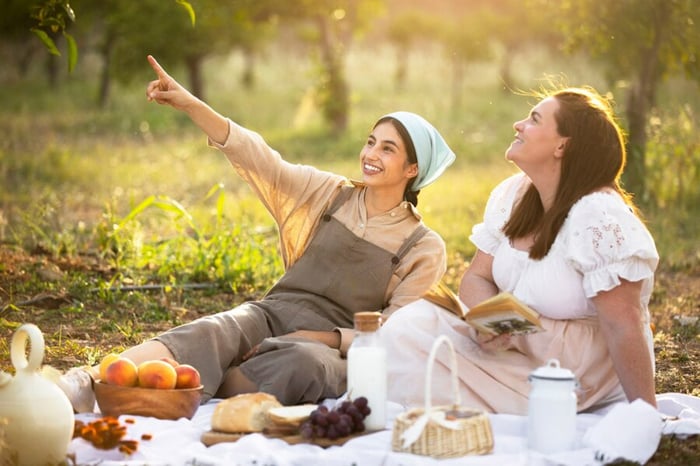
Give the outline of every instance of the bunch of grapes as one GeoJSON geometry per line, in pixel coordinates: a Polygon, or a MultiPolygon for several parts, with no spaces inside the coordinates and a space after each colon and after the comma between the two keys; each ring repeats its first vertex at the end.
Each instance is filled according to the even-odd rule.
{"type": "Polygon", "coordinates": [[[364,420],[371,412],[368,402],[367,397],[359,397],[351,401],[344,401],[338,406],[330,410],[325,406],[320,406],[310,414],[310,418],[300,425],[300,432],[303,437],[308,439],[315,438],[326,438],[330,440],[334,440],[340,437],[344,437],[356,432],[361,432],[365,430],[364,420]]]}

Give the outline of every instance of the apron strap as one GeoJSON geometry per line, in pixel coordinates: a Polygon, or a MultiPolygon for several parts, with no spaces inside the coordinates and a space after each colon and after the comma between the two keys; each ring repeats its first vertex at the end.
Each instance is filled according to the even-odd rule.
{"type": "Polygon", "coordinates": [[[400,261],[411,248],[430,230],[423,224],[420,224],[404,242],[396,254],[392,259],[392,263],[394,266],[398,265],[400,261]]]}
{"type": "MultiPolygon", "coordinates": [[[[392,262],[394,269],[400,262],[400,261],[407,253],[429,230],[425,225],[421,223],[404,242],[398,251],[392,258],[392,262]]],[[[354,186],[346,186],[341,186],[340,191],[322,217],[322,220],[327,222],[331,220],[331,216],[342,205],[348,200],[355,188],[354,186]]]]}
{"type": "Polygon", "coordinates": [[[322,221],[330,221],[332,215],[348,200],[355,188],[354,186],[346,186],[340,186],[340,191],[322,217],[322,221]]]}

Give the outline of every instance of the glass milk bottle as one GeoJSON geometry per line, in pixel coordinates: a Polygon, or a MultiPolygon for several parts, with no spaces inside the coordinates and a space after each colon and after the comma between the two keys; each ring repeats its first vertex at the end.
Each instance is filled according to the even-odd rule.
{"type": "Polygon", "coordinates": [[[542,453],[552,453],[571,449],[574,445],[576,433],[577,397],[575,391],[578,385],[574,375],[569,369],[561,368],[558,359],[550,359],[545,366],[539,367],[530,374],[529,379],[532,386],[529,396],[528,413],[528,447],[542,453]]]}
{"type": "Polygon", "coordinates": [[[381,324],[381,314],[377,312],[359,312],[354,315],[355,336],[347,354],[347,387],[349,399],[355,399],[363,396],[367,398],[371,413],[363,420],[367,431],[380,430],[386,428],[387,376],[387,358],[386,349],[381,345],[377,331],[381,324]]]}

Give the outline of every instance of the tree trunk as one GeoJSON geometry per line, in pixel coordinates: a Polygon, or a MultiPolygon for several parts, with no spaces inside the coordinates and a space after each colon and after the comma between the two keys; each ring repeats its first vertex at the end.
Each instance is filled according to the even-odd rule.
{"type": "Polygon", "coordinates": [[[56,89],[58,85],[58,57],[52,54],[47,54],[46,69],[48,81],[50,88],[56,89]]]}
{"type": "Polygon", "coordinates": [[[629,92],[626,111],[628,122],[628,158],[624,178],[625,188],[643,201],[649,197],[646,191],[646,176],[645,157],[647,137],[646,126],[648,112],[654,106],[657,85],[659,80],[659,50],[666,34],[669,25],[670,11],[667,2],[662,1],[657,4],[659,8],[654,17],[654,38],[649,48],[644,52],[636,83],[631,87],[629,92]]]}
{"type": "Polygon", "coordinates": [[[452,89],[451,110],[452,114],[457,115],[461,111],[463,111],[462,106],[462,92],[466,65],[460,58],[454,57],[452,61],[452,89]]]}
{"type": "Polygon", "coordinates": [[[254,50],[250,48],[243,48],[244,64],[244,69],[242,74],[241,79],[242,86],[246,89],[252,89],[255,84],[255,72],[256,56],[254,50]]]}
{"type": "Polygon", "coordinates": [[[404,89],[407,76],[408,63],[408,47],[403,47],[403,45],[397,44],[396,51],[397,51],[396,58],[397,62],[397,66],[395,72],[395,85],[397,89],[404,89]]]}
{"type": "Polygon", "coordinates": [[[638,198],[644,198],[646,194],[645,177],[645,168],[646,128],[646,121],[647,107],[641,89],[641,84],[639,83],[630,89],[628,96],[627,107],[626,111],[628,123],[627,162],[623,178],[625,189],[630,192],[635,193],[638,198]]]}
{"type": "Polygon", "coordinates": [[[185,62],[190,84],[190,88],[193,95],[204,101],[205,100],[204,95],[202,70],[201,69],[202,57],[196,55],[186,57],[185,62]]]}
{"type": "Polygon", "coordinates": [[[322,77],[320,93],[323,111],[326,120],[331,126],[333,133],[338,134],[344,132],[347,127],[349,107],[349,90],[344,74],[344,45],[341,41],[336,39],[330,29],[327,18],[319,16],[317,22],[319,28],[321,55],[325,76],[322,77]]]}
{"type": "Polygon", "coordinates": [[[105,38],[104,44],[101,48],[102,62],[102,68],[100,77],[100,81],[98,93],[98,106],[101,108],[105,108],[109,102],[111,90],[111,78],[110,73],[112,53],[114,48],[115,36],[110,32],[108,32],[105,38]]]}
{"type": "Polygon", "coordinates": [[[502,91],[509,94],[514,87],[514,82],[511,69],[513,60],[515,53],[514,49],[507,47],[501,59],[500,68],[500,75],[502,82],[502,91]]]}

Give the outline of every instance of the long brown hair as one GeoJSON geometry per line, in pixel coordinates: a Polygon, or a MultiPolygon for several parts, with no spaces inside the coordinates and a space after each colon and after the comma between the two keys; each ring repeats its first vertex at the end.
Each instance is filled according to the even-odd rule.
{"type": "Polygon", "coordinates": [[[631,196],[621,187],[620,180],[626,161],[626,152],[623,132],[616,120],[610,102],[590,87],[568,88],[534,94],[539,98],[554,97],[560,106],[555,113],[558,134],[567,139],[561,166],[561,176],[552,208],[545,212],[535,185],[530,185],[514,209],[510,218],[504,227],[504,234],[511,240],[532,234],[536,237],[528,256],[533,259],[541,259],[547,255],[572,206],[583,196],[604,188],[610,188],[618,192],[627,204],[636,212],[631,196]]]}

